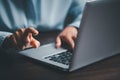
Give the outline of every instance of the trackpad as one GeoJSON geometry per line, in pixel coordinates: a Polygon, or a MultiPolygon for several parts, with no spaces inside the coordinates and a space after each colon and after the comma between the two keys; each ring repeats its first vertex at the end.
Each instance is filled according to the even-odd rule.
{"type": "Polygon", "coordinates": [[[50,44],[46,44],[42,46],[41,46],[38,48],[33,48],[24,50],[19,52],[19,54],[20,54],[33,58],[41,60],[44,56],[52,55],[55,54],[67,51],[67,49],[61,48],[55,48],[55,43],[48,43],[50,44]]]}

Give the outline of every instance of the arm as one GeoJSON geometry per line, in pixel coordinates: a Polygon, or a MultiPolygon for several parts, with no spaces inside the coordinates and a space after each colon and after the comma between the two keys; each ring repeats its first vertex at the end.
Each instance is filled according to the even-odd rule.
{"type": "Polygon", "coordinates": [[[82,14],[84,9],[85,3],[88,1],[86,0],[73,0],[73,2],[70,8],[69,13],[70,16],[68,16],[70,20],[71,19],[73,20],[69,23],[68,24],[68,25],[73,26],[79,28],[81,19],[82,18],[82,14]]]}
{"type": "Polygon", "coordinates": [[[56,41],[56,46],[58,49],[61,45],[63,41],[64,42],[68,43],[71,47],[73,49],[74,49],[75,43],[74,42],[77,36],[78,32],[77,28],[79,28],[80,22],[82,17],[82,13],[84,8],[84,6],[86,2],[85,0],[73,0],[73,2],[70,9],[69,13],[70,17],[67,19],[73,19],[69,21],[71,21],[71,23],[68,23],[67,26],[65,26],[64,30],[57,36],[56,41]]]}

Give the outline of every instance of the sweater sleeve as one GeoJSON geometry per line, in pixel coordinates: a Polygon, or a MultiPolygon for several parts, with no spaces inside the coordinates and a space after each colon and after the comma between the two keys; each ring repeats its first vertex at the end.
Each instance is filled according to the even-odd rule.
{"type": "Polygon", "coordinates": [[[88,0],[74,0],[72,4],[70,9],[70,13],[71,13],[74,19],[73,20],[69,25],[74,26],[78,28],[79,28],[81,22],[83,10],[84,10],[84,7],[87,1],[88,0]]]}
{"type": "Polygon", "coordinates": [[[2,31],[0,31],[0,46],[1,46],[4,40],[7,36],[12,34],[13,33],[2,31]]]}

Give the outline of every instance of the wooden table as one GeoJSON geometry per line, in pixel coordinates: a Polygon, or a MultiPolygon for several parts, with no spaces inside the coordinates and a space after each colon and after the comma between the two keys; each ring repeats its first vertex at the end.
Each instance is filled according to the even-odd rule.
{"type": "MultiPolygon", "coordinates": [[[[0,50],[0,80],[120,80],[120,54],[117,55],[112,57],[99,62],[93,64],[85,67],[73,72],[69,73],[60,71],[56,69],[52,68],[49,67],[41,63],[40,62],[33,59],[31,59],[16,53],[16,54],[11,53],[6,53],[2,50],[0,50]]],[[[57,36],[58,32],[52,32],[42,33],[41,31],[40,35],[41,34],[38,38],[41,42],[41,44],[44,44],[55,40],[56,34],[57,36]]]]}

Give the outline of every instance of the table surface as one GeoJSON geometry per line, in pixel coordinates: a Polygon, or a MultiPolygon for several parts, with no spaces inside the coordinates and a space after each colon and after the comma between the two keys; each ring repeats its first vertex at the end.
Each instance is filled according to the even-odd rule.
{"type": "MultiPolygon", "coordinates": [[[[114,56],[101,61],[90,65],[73,72],[69,73],[67,72],[63,72],[54,68],[49,67],[41,63],[40,62],[21,55],[20,54],[10,53],[12,52],[7,53],[2,50],[0,50],[0,80],[120,80],[120,54],[114,56]]],[[[36,38],[41,41],[41,45],[42,45],[55,40],[55,38],[58,33],[59,32],[40,32],[41,35],[36,38]]]]}

